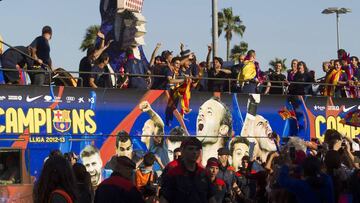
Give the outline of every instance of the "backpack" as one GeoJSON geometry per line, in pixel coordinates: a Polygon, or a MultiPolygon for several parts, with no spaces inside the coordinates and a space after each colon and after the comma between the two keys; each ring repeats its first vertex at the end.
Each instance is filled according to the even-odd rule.
{"type": "Polygon", "coordinates": [[[144,198],[154,196],[156,196],[157,192],[157,184],[154,183],[155,176],[152,171],[151,173],[150,171],[150,174],[148,178],[147,183],[143,186],[139,187],[141,188],[139,189],[144,198]]]}
{"type": "Polygon", "coordinates": [[[68,203],[73,203],[73,201],[69,194],[65,191],[61,189],[57,189],[53,191],[50,196],[49,201],[49,203],[53,195],[57,194],[56,193],[62,196],[67,202],[68,203]]]}

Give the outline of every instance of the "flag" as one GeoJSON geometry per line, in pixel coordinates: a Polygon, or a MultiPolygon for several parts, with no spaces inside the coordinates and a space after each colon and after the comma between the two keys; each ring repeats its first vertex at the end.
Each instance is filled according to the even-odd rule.
{"type": "Polygon", "coordinates": [[[284,108],[281,108],[278,112],[282,119],[285,120],[289,119],[291,118],[296,120],[297,119],[296,116],[295,111],[291,110],[293,111],[288,110],[286,107],[282,107],[284,108]]]}
{"type": "Polygon", "coordinates": [[[360,110],[358,109],[354,111],[352,111],[346,114],[344,118],[340,120],[340,123],[352,126],[359,127],[360,127],[360,110]]]}
{"type": "Polygon", "coordinates": [[[190,113],[191,109],[189,108],[190,106],[191,90],[190,92],[191,82],[185,82],[171,90],[169,90],[169,97],[170,95],[166,109],[166,113],[165,122],[168,127],[173,118],[173,111],[177,108],[179,100],[180,102],[180,113],[184,118],[184,115],[190,113]]]}

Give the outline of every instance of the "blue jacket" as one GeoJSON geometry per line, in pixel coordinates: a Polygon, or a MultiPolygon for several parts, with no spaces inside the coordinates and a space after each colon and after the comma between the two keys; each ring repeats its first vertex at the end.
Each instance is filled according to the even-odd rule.
{"type": "Polygon", "coordinates": [[[323,186],[317,190],[311,187],[306,180],[301,180],[289,177],[289,170],[288,166],[282,166],[278,179],[278,182],[281,187],[287,190],[295,195],[298,203],[319,203],[323,202],[330,203],[335,203],[334,197],[334,193],[333,184],[331,179],[328,175],[320,174],[323,181],[323,186]]]}

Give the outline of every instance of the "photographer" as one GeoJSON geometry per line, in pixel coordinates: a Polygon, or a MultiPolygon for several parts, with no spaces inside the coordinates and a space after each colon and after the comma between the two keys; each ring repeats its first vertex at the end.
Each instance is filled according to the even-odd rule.
{"type": "Polygon", "coordinates": [[[145,199],[150,198],[154,196],[157,196],[157,180],[158,178],[156,173],[153,169],[154,162],[157,160],[154,154],[150,152],[146,154],[145,155],[143,161],[144,166],[136,170],[135,175],[135,185],[139,191],[140,191],[144,198],[145,199]]]}

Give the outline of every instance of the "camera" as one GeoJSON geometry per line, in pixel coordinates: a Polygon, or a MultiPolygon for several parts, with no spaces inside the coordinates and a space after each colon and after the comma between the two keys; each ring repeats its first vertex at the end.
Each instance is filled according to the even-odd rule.
{"type": "Polygon", "coordinates": [[[346,146],[346,142],[347,141],[343,140],[341,146],[343,148],[347,147],[346,146]]]}
{"type": "Polygon", "coordinates": [[[317,148],[319,151],[323,150],[323,146],[322,145],[318,145],[317,148]]]}

